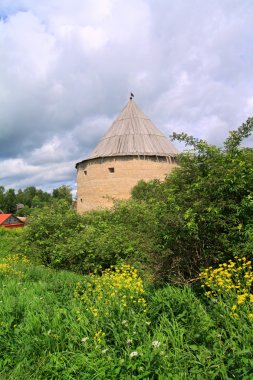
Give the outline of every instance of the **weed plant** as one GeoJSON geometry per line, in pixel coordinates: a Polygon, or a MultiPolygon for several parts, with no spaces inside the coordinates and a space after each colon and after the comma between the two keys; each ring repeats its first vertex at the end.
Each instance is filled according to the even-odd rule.
{"type": "MultiPolygon", "coordinates": [[[[245,380],[253,378],[252,340],[252,321],[247,308],[250,307],[251,295],[247,296],[244,302],[238,304],[238,295],[230,302],[224,291],[204,298],[195,295],[190,287],[179,288],[167,285],[159,290],[144,282],[134,267],[128,265],[118,266],[97,274],[83,276],[66,271],[57,271],[36,265],[15,251],[15,244],[3,244],[3,239],[0,264],[9,264],[9,271],[0,266],[0,380],[91,379],[174,379],[178,380],[199,379],[240,379],[245,380]],[[239,308],[246,307],[239,312],[232,309],[235,299],[239,308]]],[[[206,291],[214,291],[210,278],[218,278],[226,266],[221,270],[214,272],[210,271],[201,276],[206,291]]],[[[250,265],[242,259],[238,266],[244,268],[238,278],[249,281],[250,265]]],[[[6,234],[0,237],[6,239],[6,234]]]]}

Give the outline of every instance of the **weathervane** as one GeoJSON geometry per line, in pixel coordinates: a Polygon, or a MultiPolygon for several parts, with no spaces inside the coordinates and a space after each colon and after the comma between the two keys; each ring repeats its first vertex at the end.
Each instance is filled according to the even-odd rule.
{"type": "Polygon", "coordinates": [[[130,96],[130,100],[133,100],[131,99],[135,96],[134,95],[131,91],[130,96]]]}

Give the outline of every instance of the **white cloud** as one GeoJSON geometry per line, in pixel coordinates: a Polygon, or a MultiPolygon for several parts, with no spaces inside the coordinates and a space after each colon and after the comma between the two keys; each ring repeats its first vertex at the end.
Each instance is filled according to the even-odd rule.
{"type": "Polygon", "coordinates": [[[20,158],[16,159],[11,159],[3,160],[1,163],[1,168],[2,170],[0,175],[0,179],[9,178],[15,176],[20,177],[18,176],[22,176],[25,174],[30,175],[34,175],[32,174],[36,173],[37,168],[24,162],[24,160],[20,158]]]}
{"type": "Polygon", "coordinates": [[[61,146],[61,143],[58,137],[55,136],[51,141],[47,142],[40,147],[41,148],[36,148],[29,156],[29,161],[35,163],[39,163],[56,162],[64,160],[65,153],[61,146]]]}
{"type": "Polygon", "coordinates": [[[73,189],[75,187],[74,182],[75,177],[73,176],[73,172],[74,162],[72,161],[53,164],[32,165],[28,163],[23,159],[10,159],[1,161],[1,167],[2,171],[0,175],[0,179],[1,183],[7,188],[24,188],[30,186],[35,186],[42,189],[47,190],[51,190],[54,188],[58,187],[58,184],[63,183],[70,185],[73,189]]]}

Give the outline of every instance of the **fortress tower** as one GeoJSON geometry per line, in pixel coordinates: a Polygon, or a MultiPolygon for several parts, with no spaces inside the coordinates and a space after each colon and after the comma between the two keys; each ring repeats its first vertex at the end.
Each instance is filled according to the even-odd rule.
{"type": "Polygon", "coordinates": [[[158,179],[163,180],[168,173],[176,166],[175,158],[178,153],[177,149],[171,143],[155,126],[148,117],[144,114],[130,96],[130,99],[110,128],[95,148],[86,159],[76,164],[77,174],[77,211],[81,213],[89,210],[107,207],[111,207],[115,199],[126,199],[130,197],[131,190],[137,183],[140,179],[147,180],[158,179]]]}

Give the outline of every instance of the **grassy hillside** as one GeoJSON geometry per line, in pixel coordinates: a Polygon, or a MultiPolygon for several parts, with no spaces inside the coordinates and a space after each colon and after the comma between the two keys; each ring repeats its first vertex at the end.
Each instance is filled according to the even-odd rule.
{"type": "Polygon", "coordinates": [[[250,308],[250,299],[237,305],[238,313],[232,313],[228,300],[216,297],[197,296],[189,287],[179,288],[168,286],[156,289],[141,279],[134,268],[126,265],[115,270],[106,270],[102,276],[92,275],[86,277],[66,271],[57,271],[33,264],[19,252],[17,235],[23,232],[4,232],[0,231],[0,326],[0,380],[45,379],[204,379],[251,379],[253,375],[252,345],[253,341],[252,318],[244,311],[250,308]]]}

